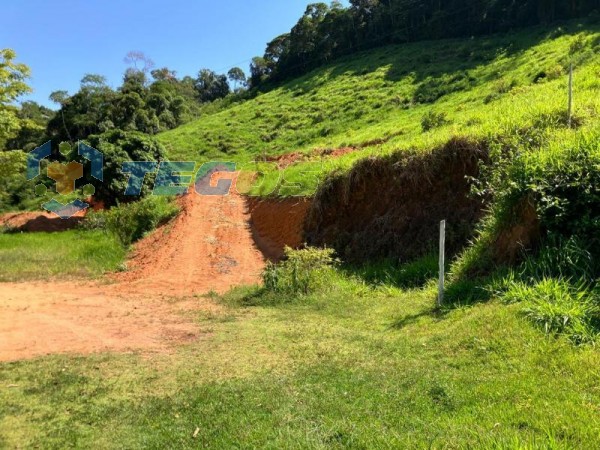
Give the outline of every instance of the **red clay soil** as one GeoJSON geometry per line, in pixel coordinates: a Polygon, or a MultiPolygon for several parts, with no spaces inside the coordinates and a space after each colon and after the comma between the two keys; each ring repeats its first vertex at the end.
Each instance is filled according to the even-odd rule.
{"type": "Polygon", "coordinates": [[[251,221],[254,240],[264,255],[272,261],[280,260],[283,255],[285,246],[296,248],[304,245],[304,222],[311,204],[309,199],[305,198],[269,199],[247,198],[247,204],[251,214],[251,221]]]}
{"type": "Polygon", "coordinates": [[[334,178],[320,189],[314,199],[306,220],[305,233],[308,245],[333,247],[346,261],[361,262],[368,260],[390,259],[408,261],[426,254],[436,248],[440,220],[447,220],[446,252],[449,256],[459,252],[473,236],[475,226],[483,216],[485,204],[482,200],[471,195],[471,180],[478,175],[480,163],[486,160],[487,151],[483,144],[460,138],[455,138],[430,152],[408,151],[398,152],[383,158],[362,160],[355,164],[349,173],[334,178]]]}
{"type": "Polygon", "coordinates": [[[254,241],[250,222],[259,223],[262,238],[281,246],[301,243],[301,239],[291,233],[292,240],[285,242],[285,229],[301,233],[301,225],[293,227],[294,213],[289,216],[287,226],[281,227],[281,217],[286,203],[275,203],[270,215],[269,202],[263,202],[257,210],[261,212],[251,220],[250,207],[242,196],[233,193],[227,196],[202,196],[191,193],[179,199],[183,211],[176,219],[158,229],[135,246],[126,272],[112,275],[99,282],[62,282],[0,283],[0,361],[23,359],[54,353],[88,353],[102,351],[163,351],[181,342],[189,342],[203,336],[190,311],[219,308],[213,302],[198,295],[211,291],[224,292],[234,285],[258,283],[266,260],[254,241]]]}
{"type": "Polygon", "coordinates": [[[212,290],[221,293],[236,285],[258,283],[265,263],[264,257],[253,241],[249,215],[243,197],[233,193],[226,196],[202,196],[192,193],[180,198],[182,212],[174,221],[156,230],[152,235],[141,241],[135,247],[132,258],[128,263],[128,271],[114,276],[116,280],[126,285],[128,289],[141,292],[166,293],[177,295],[204,293],[212,290]]]}
{"type": "Polygon", "coordinates": [[[338,158],[346,154],[356,151],[358,149],[354,147],[342,147],[340,148],[328,148],[322,149],[318,148],[313,150],[310,154],[299,152],[295,152],[274,156],[267,156],[266,161],[276,163],[279,169],[284,169],[297,162],[309,160],[313,157],[317,157],[338,158]]]}
{"type": "Polygon", "coordinates": [[[194,341],[205,334],[191,319],[189,311],[196,309],[213,309],[217,307],[208,300],[200,298],[171,299],[165,296],[132,294],[121,286],[79,282],[0,283],[0,361],[11,361],[43,356],[49,354],[67,353],[84,354],[108,351],[142,351],[146,353],[168,351],[177,344],[194,341]]]}

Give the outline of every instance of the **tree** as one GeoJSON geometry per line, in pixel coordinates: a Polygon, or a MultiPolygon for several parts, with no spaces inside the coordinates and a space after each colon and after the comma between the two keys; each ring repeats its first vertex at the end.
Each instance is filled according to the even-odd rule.
{"type": "Polygon", "coordinates": [[[214,71],[207,69],[201,69],[195,83],[195,87],[201,102],[210,102],[220,98],[223,98],[229,94],[230,88],[225,75],[217,75],[214,71]]]}
{"type": "Polygon", "coordinates": [[[129,51],[124,58],[124,62],[129,65],[132,70],[142,72],[146,74],[154,67],[154,62],[141,51],[129,51]]]}
{"type": "Polygon", "coordinates": [[[0,52],[0,149],[3,149],[7,139],[11,138],[18,132],[22,125],[21,121],[18,116],[18,108],[10,104],[22,95],[31,92],[31,88],[24,82],[30,75],[30,70],[26,65],[14,62],[17,53],[10,49],[2,49],[0,52]]]}
{"type": "Polygon", "coordinates": [[[252,87],[257,87],[266,80],[269,74],[269,65],[266,59],[262,57],[254,57],[250,65],[250,71],[251,75],[250,82],[252,87]]]}
{"type": "Polygon", "coordinates": [[[82,88],[95,89],[101,89],[106,87],[106,77],[98,74],[87,74],[81,79],[80,84],[82,88]]]}
{"type": "Polygon", "coordinates": [[[244,72],[241,68],[237,67],[233,67],[235,68],[230,69],[228,73],[228,77],[231,82],[234,83],[234,90],[237,90],[238,83],[239,84],[243,87],[246,85],[246,80],[247,82],[246,76],[244,72]]]}
{"type": "MultiPolygon", "coordinates": [[[[108,206],[112,206],[120,202],[126,202],[137,200],[137,197],[125,196],[125,192],[128,182],[128,175],[122,172],[122,163],[132,161],[140,161],[159,162],[165,158],[165,149],[154,137],[138,132],[128,132],[120,130],[113,130],[102,134],[89,136],[88,141],[89,145],[101,152],[104,158],[104,182],[101,183],[87,175],[91,171],[85,170],[86,177],[79,182],[83,184],[90,183],[96,187],[95,198],[103,202],[108,206]]],[[[146,176],[141,195],[148,194],[152,186],[153,176],[146,176]]]]}
{"type": "Polygon", "coordinates": [[[22,124],[21,128],[15,136],[7,141],[6,148],[10,150],[19,150],[29,151],[37,147],[47,141],[46,130],[49,121],[53,118],[55,113],[51,110],[33,101],[26,101],[21,104],[17,114],[22,124]]]}
{"type": "Polygon", "coordinates": [[[169,69],[165,67],[151,71],[151,75],[155,81],[164,81],[175,82],[177,81],[176,72],[169,69]]]}

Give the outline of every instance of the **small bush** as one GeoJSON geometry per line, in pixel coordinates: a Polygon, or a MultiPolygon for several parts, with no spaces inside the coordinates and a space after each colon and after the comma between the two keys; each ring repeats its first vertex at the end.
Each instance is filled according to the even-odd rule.
{"type": "Polygon", "coordinates": [[[89,229],[104,229],[115,235],[119,240],[123,246],[127,247],[144,236],[145,234],[174,217],[179,212],[179,208],[167,198],[163,197],[149,197],[136,202],[122,205],[114,207],[107,211],[96,212],[88,214],[82,226],[89,229]]]}
{"type": "Polygon", "coordinates": [[[423,132],[426,132],[430,130],[441,126],[448,123],[448,121],[444,112],[429,111],[423,116],[421,120],[421,124],[423,132]]]}
{"type": "Polygon", "coordinates": [[[580,51],[586,47],[586,39],[584,35],[580,34],[576,36],[576,37],[571,43],[569,49],[569,54],[572,55],[580,51]]]}
{"type": "Polygon", "coordinates": [[[275,264],[269,263],[263,273],[263,280],[266,290],[276,292],[282,292],[296,294],[308,294],[326,283],[329,271],[339,262],[334,257],[334,249],[326,249],[310,248],[299,250],[294,250],[288,247],[285,250],[285,259],[279,263],[275,264]]]}

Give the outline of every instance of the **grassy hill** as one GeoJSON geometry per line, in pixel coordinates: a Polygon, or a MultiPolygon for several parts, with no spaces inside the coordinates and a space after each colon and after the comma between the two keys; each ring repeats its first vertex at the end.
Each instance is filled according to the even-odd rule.
{"type": "MultiPolygon", "coordinates": [[[[575,115],[583,127],[592,127],[600,106],[598,73],[600,67],[597,55],[600,48],[600,24],[571,22],[549,28],[540,27],[509,34],[477,39],[436,41],[386,47],[346,58],[242,103],[211,105],[200,119],[159,135],[161,142],[166,145],[172,160],[218,161],[234,161],[241,164],[268,156],[299,152],[305,155],[303,160],[287,170],[285,178],[289,183],[300,183],[296,189],[277,188],[272,180],[253,192],[260,194],[296,195],[313,193],[320,178],[313,173],[323,174],[338,168],[346,169],[358,159],[412,147],[429,149],[455,135],[479,137],[497,136],[539,121],[540,117],[556,122],[563,122],[567,101],[567,75],[570,62],[575,66],[575,115]],[[322,158],[321,149],[350,148],[355,150],[335,159],[322,158]]],[[[559,126],[552,138],[559,139],[569,132],[559,126]]]]}

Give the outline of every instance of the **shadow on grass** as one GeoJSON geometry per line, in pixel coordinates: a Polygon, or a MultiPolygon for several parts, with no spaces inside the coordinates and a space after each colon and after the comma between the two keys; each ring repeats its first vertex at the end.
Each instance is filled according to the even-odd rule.
{"type": "Polygon", "coordinates": [[[387,329],[388,331],[393,330],[400,330],[410,325],[417,323],[421,318],[428,317],[438,320],[443,320],[450,310],[446,309],[443,309],[435,307],[426,309],[418,313],[406,315],[399,318],[395,320],[391,323],[387,329]]]}
{"type": "Polygon", "coordinates": [[[362,265],[346,265],[342,269],[347,275],[357,277],[372,286],[391,286],[403,289],[417,289],[422,288],[431,280],[437,277],[438,266],[437,256],[433,254],[429,254],[410,262],[402,264],[396,260],[388,259],[372,262],[368,262],[362,265]]]}

